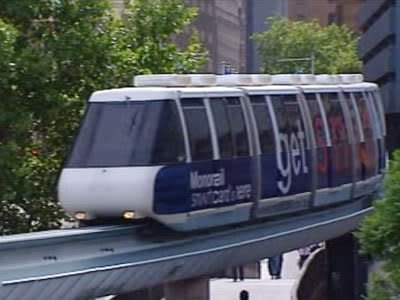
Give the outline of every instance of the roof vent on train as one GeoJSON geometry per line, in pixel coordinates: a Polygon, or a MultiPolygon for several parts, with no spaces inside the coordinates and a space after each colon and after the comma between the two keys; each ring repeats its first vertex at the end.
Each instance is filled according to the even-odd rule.
{"type": "Polygon", "coordinates": [[[189,74],[191,75],[186,75],[190,77],[192,86],[215,86],[217,83],[217,79],[216,75],[212,74],[189,74]]]}
{"type": "Polygon", "coordinates": [[[217,78],[217,85],[220,86],[245,86],[252,85],[252,79],[251,75],[247,74],[229,74],[225,75],[218,75],[217,78]]]}
{"type": "Polygon", "coordinates": [[[163,86],[188,86],[191,84],[191,80],[189,76],[185,75],[171,74],[152,74],[150,75],[138,75],[134,77],[133,82],[134,86],[140,87],[163,86]]]}
{"type": "Polygon", "coordinates": [[[151,74],[149,75],[139,75],[135,76],[133,80],[134,86],[139,87],[153,87],[157,86],[170,87],[177,87],[200,86],[216,86],[216,75],[212,74],[151,74]]]}
{"type": "Polygon", "coordinates": [[[271,76],[267,74],[229,74],[227,75],[218,75],[217,78],[217,85],[220,86],[246,86],[263,85],[267,85],[271,84],[271,76]]]}
{"type": "Polygon", "coordinates": [[[304,85],[315,84],[316,80],[315,75],[311,74],[278,74],[276,75],[272,75],[272,84],[277,85],[304,85]]]}
{"type": "Polygon", "coordinates": [[[340,74],[339,77],[341,83],[344,84],[349,84],[362,83],[364,80],[364,78],[362,74],[340,74]]]}
{"type": "Polygon", "coordinates": [[[267,74],[252,74],[251,76],[253,83],[253,85],[267,85],[272,84],[272,76],[267,74]]]}
{"type": "Polygon", "coordinates": [[[317,84],[326,85],[335,85],[340,84],[340,80],[339,75],[323,74],[319,74],[321,75],[315,75],[317,84]]]}
{"type": "Polygon", "coordinates": [[[328,85],[348,84],[361,83],[364,79],[362,74],[346,74],[334,75],[322,74],[318,75],[308,74],[279,74],[275,75],[261,74],[231,74],[225,75],[203,74],[190,74],[186,75],[176,74],[154,74],[150,75],[139,75],[134,77],[134,85],[138,87],[153,87],[157,86],[170,87],[207,86],[246,86],[267,85],[271,84],[276,85],[309,85],[313,84],[328,85]]]}
{"type": "Polygon", "coordinates": [[[277,85],[309,85],[314,84],[327,85],[350,84],[361,83],[364,79],[362,74],[342,74],[338,75],[332,74],[322,74],[318,75],[308,74],[280,74],[272,76],[272,84],[277,85]]]}

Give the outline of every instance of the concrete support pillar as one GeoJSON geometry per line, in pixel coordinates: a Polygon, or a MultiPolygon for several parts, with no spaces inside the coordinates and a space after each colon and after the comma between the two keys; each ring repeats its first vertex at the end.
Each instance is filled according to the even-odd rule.
{"type": "Polygon", "coordinates": [[[166,300],[209,300],[209,277],[199,277],[199,278],[183,280],[169,283],[164,285],[164,294],[166,300]]]}
{"type": "Polygon", "coordinates": [[[118,295],[112,298],[112,300],[160,300],[164,295],[162,286],[155,286],[155,287],[138,290],[130,293],[118,295]]]}
{"type": "Polygon", "coordinates": [[[365,287],[367,280],[367,264],[364,259],[361,258],[358,252],[358,246],[355,239],[351,233],[350,233],[326,242],[327,254],[327,263],[328,300],[354,300],[363,299],[362,295],[365,295],[365,287]]]}

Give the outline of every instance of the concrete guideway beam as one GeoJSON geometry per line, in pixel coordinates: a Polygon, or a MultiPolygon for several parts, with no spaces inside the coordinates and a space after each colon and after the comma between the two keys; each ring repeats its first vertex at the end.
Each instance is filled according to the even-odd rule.
{"type": "Polygon", "coordinates": [[[165,284],[164,288],[165,296],[166,300],[209,300],[210,291],[209,284],[209,278],[205,276],[197,278],[189,279],[167,283],[165,284]]]}
{"type": "Polygon", "coordinates": [[[299,216],[293,216],[245,226],[237,226],[222,230],[206,231],[188,234],[173,233],[143,237],[137,234],[137,226],[123,226],[111,228],[84,230],[79,235],[79,230],[66,232],[64,236],[57,230],[57,238],[50,232],[30,235],[17,238],[0,238],[0,300],[62,299],[81,300],[115,294],[122,294],[149,287],[190,278],[196,278],[234,266],[258,260],[307,245],[336,237],[355,229],[358,223],[371,209],[365,201],[361,200],[340,206],[299,216]]]}

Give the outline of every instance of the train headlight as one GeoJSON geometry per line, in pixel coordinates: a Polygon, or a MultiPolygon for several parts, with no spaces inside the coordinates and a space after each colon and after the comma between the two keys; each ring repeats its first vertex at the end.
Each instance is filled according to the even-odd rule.
{"type": "Polygon", "coordinates": [[[126,219],[134,219],[135,215],[135,212],[133,211],[124,211],[123,214],[123,218],[126,219]]]}
{"type": "Polygon", "coordinates": [[[74,215],[75,219],[80,220],[85,220],[87,217],[87,213],[85,212],[76,212],[74,215]]]}

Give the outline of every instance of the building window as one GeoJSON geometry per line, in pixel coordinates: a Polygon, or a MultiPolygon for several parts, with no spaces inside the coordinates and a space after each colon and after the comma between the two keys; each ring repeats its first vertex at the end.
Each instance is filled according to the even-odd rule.
{"type": "Polygon", "coordinates": [[[329,13],[328,16],[328,23],[329,25],[335,23],[336,19],[336,14],[334,13],[329,13]]]}
{"type": "Polygon", "coordinates": [[[336,9],[336,19],[337,17],[336,23],[340,25],[343,24],[344,20],[343,15],[343,7],[342,5],[338,5],[336,9]]]}

